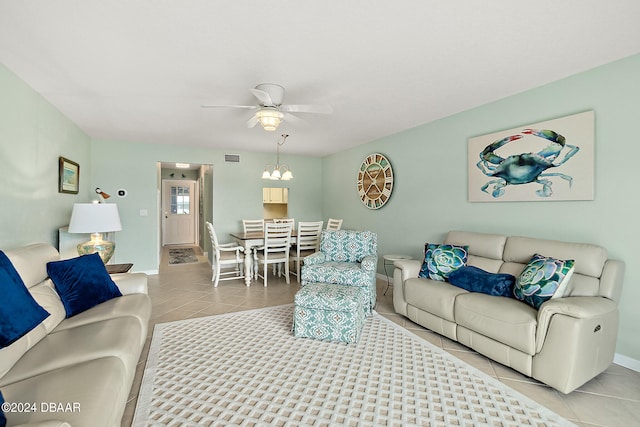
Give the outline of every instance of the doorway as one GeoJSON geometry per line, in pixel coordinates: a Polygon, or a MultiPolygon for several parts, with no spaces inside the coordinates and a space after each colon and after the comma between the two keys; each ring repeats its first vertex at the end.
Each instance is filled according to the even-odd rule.
{"type": "Polygon", "coordinates": [[[165,245],[174,245],[195,246],[199,247],[205,256],[210,259],[211,244],[207,234],[206,222],[213,222],[213,164],[192,164],[158,161],[157,166],[157,255],[157,261],[159,266],[165,245]]]}

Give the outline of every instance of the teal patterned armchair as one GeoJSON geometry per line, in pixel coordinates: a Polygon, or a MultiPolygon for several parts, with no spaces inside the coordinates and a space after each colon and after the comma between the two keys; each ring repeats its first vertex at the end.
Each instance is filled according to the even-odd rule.
{"type": "Polygon", "coordinates": [[[376,303],[376,274],[378,257],[377,252],[377,234],[370,231],[340,230],[325,230],[321,232],[319,251],[305,258],[301,273],[301,279],[302,285],[313,283],[324,283],[357,286],[363,288],[364,307],[366,312],[370,313],[376,303]]]}

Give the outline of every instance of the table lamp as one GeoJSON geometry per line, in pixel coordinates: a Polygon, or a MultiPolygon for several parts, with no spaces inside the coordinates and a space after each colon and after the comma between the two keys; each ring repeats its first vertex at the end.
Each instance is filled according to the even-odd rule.
{"type": "Polygon", "coordinates": [[[106,265],[114,253],[115,247],[115,243],[110,241],[103,240],[102,233],[118,231],[122,230],[121,224],[118,212],[117,205],[113,204],[99,203],[76,203],[73,207],[68,233],[91,233],[91,241],[78,244],[77,248],[79,255],[98,253],[106,265]]]}

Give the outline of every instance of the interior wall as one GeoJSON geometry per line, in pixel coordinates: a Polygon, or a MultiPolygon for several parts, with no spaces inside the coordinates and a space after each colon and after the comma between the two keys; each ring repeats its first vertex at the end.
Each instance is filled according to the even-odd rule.
{"type": "MultiPolygon", "coordinates": [[[[210,217],[221,242],[230,241],[229,232],[242,230],[241,219],[246,218],[263,218],[262,189],[265,185],[261,177],[265,164],[273,163],[274,153],[256,153],[240,152],[240,163],[224,162],[224,154],[228,151],[184,146],[148,144],[128,141],[94,140],[91,146],[94,161],[92,179],[94,186],[99,186],[109,194],[119,188],[128,189],[128,197],[117,200],[123,228],[116,236],[117,249],[114,255],[114,262],[131,262],[135,271],[155,272],[158,268],[158,256],[159,238],[158,233],[159,215],[157,187],[159,172],[157,162],[180,162],[213,165],[211,170],[212,184],[210,188],[205,188],[205,198],[209,198],[206,209],[211,209],[210,217]]],[[[269,180],[269,186],[289,186],[289,215],[299,219],[311,221],[322,219],[322,158],[281,155],[281,160],[292,167],[295,178],[284,183],[269,180]]]]}
{"type": "Polygon", "coordinates": [[[0,155],[3,179],[0,188],[0,197],[2,204],[0,211],[0,249],[7,249],[37,242],[47,242],[57,247],[59,227],[68,225],[73,204],[87,199],[90,195],[91,159],[90,139],[74,124],[8,69],[0,63],[0,155]],[[78,195],[58,192],[58,173],[59,155],[80,164],[79,191],[78,195]]]}
{"type": "Polygon", "coordinates": [[[640,273],[635,267],[633,258],[640,235],[640,226],[636,218],[640,203],[637,186],[640,181],[640,169],[636,164],[640,151],[637,135],[640,92],[640,54],[560,81],[471,110],[389,136],[324,159],[324,211],[327,215],[344,219],[343,228],[372,229],[379,233],[379,253],[405,253],[420,259],[425,242],[440,242],[448,230],[458,229],[600,244],[607,249],[610,257],[626,261],[627,269],[620,307],[621,317],[617,353],[640,361],[640,312],[635,305],[640,299],[640,273]],[[467,201],[467,139],[472,137],[581,112],[595,110],[595,201],[471,203],[467,201]],[[387,205],[376,211],[369,210],[359,201],[354,178],[362,160],[371,152],[379,152],[387,156],[393,166],[395,179],[394,191],[387,205]]]}

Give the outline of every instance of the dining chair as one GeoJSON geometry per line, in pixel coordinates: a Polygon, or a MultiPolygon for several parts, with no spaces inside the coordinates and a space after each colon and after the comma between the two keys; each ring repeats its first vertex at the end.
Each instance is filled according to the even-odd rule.
{"type": "MultiPolygon", "coordinates": [[[[293,218],[276,218],[272,220],[275,223],[290,223],[292,228],[292,234],[295,229],[295,219],[293,218]]],[[[281,264],[275,265],[274,263],[273,267],[274,273],[275,274],[277,268],[279,274],[281,271],[282,266],[281,264]]],[[[293,244],[292,246],[292,251],[293,249],[293,244]]]]}
{"type": "Polygon", "coordinates": [[[292,249],[293,252],[290,258],[296,265],[296,272],[290,272],[297,277],[298,282],[300,282],[300,273],[301,265],[305,257],[319,251],[320,235],[323,225],[323,221],[311,222],[306,222],[300,221],[298,224],[296,243],[292,249]]]}
{"type": "MultiPolygon", "coordinates": [[[[242,220],[244,233],[257,232],[263,233],[265,224],[264,219],[254,220],[244,219],[242,220]]],[[[260,248],[252,248],[253,255],[253,276],[256,280],[258,276],[257,250],[260,248]]]]}
{"type": "Polygon", "coordinates": [[[262,274],[258,273],[258,276],[263,278],[265,287],[267,287],[267,273],[269,264],[277,264],[282,263],[284,266],[284,273],[287,284],[290,284],[289,271],[289,262],[291,239],[292,227],[290,223],[266,223],[264,234],[264,246],[257,253],[258,263],[263,265],[262,274]]]}
{"type": "Polygon", "coordinates": [[[240,254],[244,252],[244,248],[234,243],[220,244],[212,224],[207,221],[206,224],[211,241],[213,254],[212,263],[212,280],[214,283],[214,287],[217,287],[220,280],[229,280],[242,279],[246,276],[243,273],[244,257],[240,254]],[[234,270],[222,272],[222,268],[228,268],[232,266],[234,270]],[[231,276],[222,278],[221,276],[231,276]]]}
{"type": "Polygon", "coordinates": [[[343,222],[343,219],[337,219],[329,218],[327,222],[326,230],[340,230],[343,222]]]}
{"type": "Polygon", "coordinates": [[[250,220],[244,219],[243,221],[242,219],[244,233],[255,232],[263,232],[264,230],[264,221],[263,219],[255,220],[250,220]]]}
{"type": "Polygon", "coordinates": [[[278,218],[273,220],[274,223],[289,223],[292,225],[292,229],[295,229],[295,219],[293,218],[278,218]]]}

